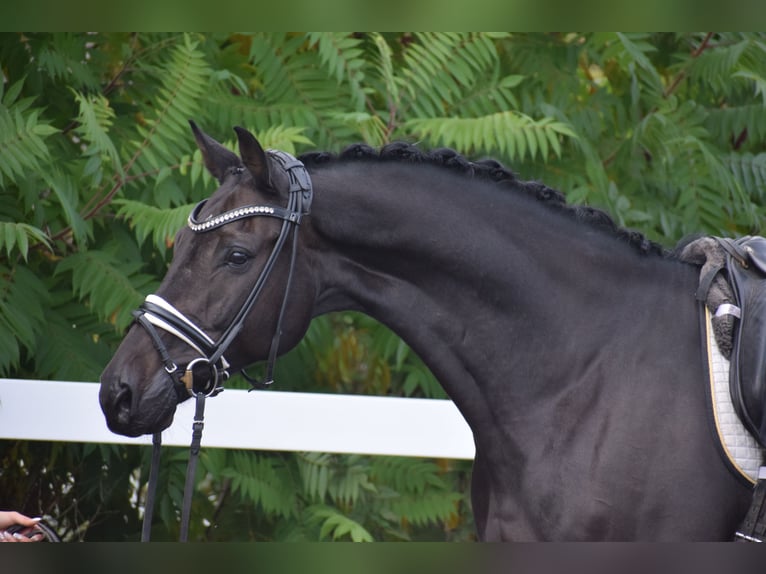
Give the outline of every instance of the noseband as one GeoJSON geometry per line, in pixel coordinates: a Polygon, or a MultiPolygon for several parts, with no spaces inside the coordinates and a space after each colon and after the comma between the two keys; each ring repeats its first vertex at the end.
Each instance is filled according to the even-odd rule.
{"type": "MultiPolygon", "coordinates": [[[[219,339],[214,340],[192,321],[162,297],[151,294],[133,314],[135,319],[148,333],[178,396],[179,402],[191,396],[197,398],[189,463],[187,473],[181,522],[181,541],[187,541],[192,489],[202,434],[205,397],[215,395],[223,390],[222,384],[229,376],[229,364],[223,355],[239,333],[271,273],[288,236],[292,233],[292,248],[287,279],[275,331],[272,338],[267,364],[266,379],[260,384],[242,371],[243,376],[254,386],[271,384],[284,314],[296,259],[298,230],[302,217],[310,213],[313,191],[310,177],[302,162],[282,151],[268,150],[269,156],[279,164],[288,176],[289,182],[288,206],[253,205],[237,208],[202,220],[198,219],[207,200],[196,205],[188,218],[188,226],[194,233],[206,233],[238,220],[253,217],[270,217],[282,220],[282,226],[275,244],[259,276],[243,304],[219,339]],[[172,334],[197,352],[199,356],[188,363],[182,375],[177,364],[171,357],[156,328],[172,334]],[[194,376],[201,367],[207,376],[194,376]]],[[[142,533],[142,541],[149,541],[159,462],[160,433],[155,433],[153,439],[154,447],[142,533]]],[[[241,173],[246,168],[237,168],[241,173]]]]}

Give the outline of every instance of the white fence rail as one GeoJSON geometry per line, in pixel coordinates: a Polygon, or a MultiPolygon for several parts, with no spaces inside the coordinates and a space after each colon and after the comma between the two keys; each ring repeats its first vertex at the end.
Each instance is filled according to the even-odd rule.
{"type": "MultiPolygon", "coordinates": [[[[470,429],[452,401],[442,400],[265,391],[228,390],[207,401],[202,445],[207,447],[289,451],[308,451],[468,459],[474,457],[474,443],[470,429]]],[[[151,444],[151,435],[131,439],[108,431],[98,401],[98,385],[94,383],[4,379],[0,379],[0,439],[140,444],[151,444]]],[[[190,443],[194,401],[187,401],[179,406],[173,423],[163,434],[163,444],[185,446],[190,443]]]]}

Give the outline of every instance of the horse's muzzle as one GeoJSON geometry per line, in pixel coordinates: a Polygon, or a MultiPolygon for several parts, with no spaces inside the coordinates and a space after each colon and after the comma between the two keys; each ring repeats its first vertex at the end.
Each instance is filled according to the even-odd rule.
{"type": "Polygon", "coordinates": [[[153,380],[142,392],[136,385],[121,379],[108,377],[108,369],[102,376],[99,400],[108,428],[114,433],[133,437],[161,431],[168,427],[172,422],[177,402],[176,395],[167,381],[167,375],[162,371],[157,376],[161,381],[153,380]],[[160,392],[153,390],[160,388],[160,392]]]}

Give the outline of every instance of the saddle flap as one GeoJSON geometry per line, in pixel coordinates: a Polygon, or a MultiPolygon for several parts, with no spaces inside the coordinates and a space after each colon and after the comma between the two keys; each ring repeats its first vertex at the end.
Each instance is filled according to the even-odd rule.
{"type": "Polygon", "coordinates": [[[730,252],[727,267],[729,277],[741,315],[735,331],[733,352],[731,358],[730,387],[733,403],[742,421],[762,446],[766,446],[766,239],[759,237],[745,237],[735,242],[738,248],[736,254],[730,252]],[[738,254],[744,255],[744,265],[739,259],[738,254]]]}

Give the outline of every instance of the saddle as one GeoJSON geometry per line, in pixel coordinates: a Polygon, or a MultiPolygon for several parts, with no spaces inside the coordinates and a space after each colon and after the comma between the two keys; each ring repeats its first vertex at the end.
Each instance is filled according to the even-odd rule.
{"type": "Polygon", "coordinates": [[[687,245],[681,253],[681,259],[702,265],[697,299],[705,303],[714,315],[713,324],[716,339],[722,352],[730,361],[730,393],[736,412],[743,424],[762,447],[766,447],[766,238],[747,236],[737,239],[704,237],[687,245]]]}

